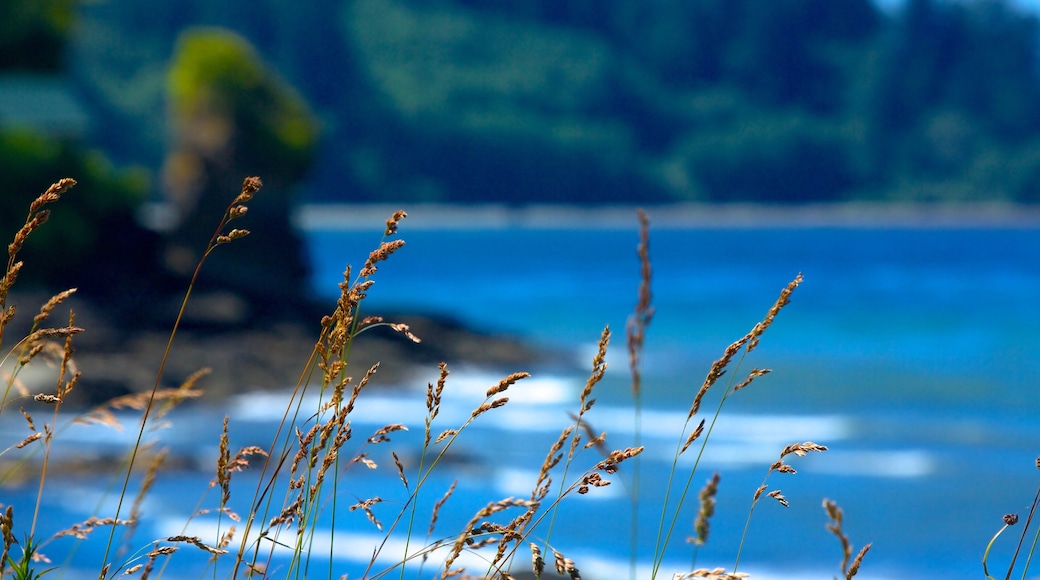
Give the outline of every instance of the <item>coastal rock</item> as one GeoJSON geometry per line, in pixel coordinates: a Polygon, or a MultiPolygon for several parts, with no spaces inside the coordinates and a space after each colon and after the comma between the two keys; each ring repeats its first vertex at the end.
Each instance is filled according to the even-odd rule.
{"type": "MultiPolygon", "coordinates": [[[[175,387],[197,370],[208,367],[212,372],[199,383],[209,402],[252,390],[283,389],[295,385],[303,373],[320,331],[319,315],[306,322],[301,319],[263,324],[252,320],[228,325],[208,317],[188,321],[176,335],[159,387],[175,387]]],[[[413,314],[387,315],[387,321],[407,323],[423,342],[416,344],[385,326],[360,334],[351,348],[348,374],[359,378],[375,362],[381,363],[372,386],[415,386],[436,377],[436,365],[443,360],[451,365],[469,364],[513,372],[547,359],[548,355],[512,337],[476,331],[448,318],[413,314]]],[[[73,339],[74,359],[83,375],[68,403],[78,406],[100,405],[113,397],[151,389],[169,339],[169,327],[158,325],[129,326],[116,310],[76,294],[52,314],[51,326],[63,325],[69,308],[76,312],[76,325],[86,329],[73,339]]],[[[48,297],[42,293],[12,295],[11,303],[18,305],[19,314],[8,329],[7,337],[23,337],[33,314],[48,297]]],[[[21,378],[33,392],[52,392],[58,370],[42,360],[33,362],[21,378]]],[[[202,303],[215,307],[229,299],[226,295],[202,296],[202,303]]]]}

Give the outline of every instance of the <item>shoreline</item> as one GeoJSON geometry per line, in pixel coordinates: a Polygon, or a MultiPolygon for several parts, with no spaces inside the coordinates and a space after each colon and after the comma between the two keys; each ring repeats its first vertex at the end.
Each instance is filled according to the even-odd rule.
{"type": "Polygon", "coordinates": [[[412,230],[452,229],[497,230],[511,228],[538,229],[638,229],[636,211],[640,206],[647,210],[653,228],[676,229],[802,228],[932,228],[965,229],[1040,228],[1040,207],[1001,203],[945,204],[849,202],[834,204],[779,205],[749,204],[704,204],[698,203],[638,206],[611,205],[607,206],[543,205],[513,206],[502,204],[467,205],[418,203],[342,204],[302,204],[297,207],[292,218],[294,225],[304,231],[327,230],[339,231],[378,230],[394,210],[403,209],[410,215],[404,223],[412,230]]]}

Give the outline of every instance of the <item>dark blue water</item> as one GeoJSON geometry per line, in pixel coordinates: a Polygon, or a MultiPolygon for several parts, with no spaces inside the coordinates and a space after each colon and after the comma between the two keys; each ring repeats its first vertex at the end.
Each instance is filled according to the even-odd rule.
{"type": "MultiPolygon", "coordinates": [[[[982,551],[1003,513],[1027,507],[1040,477],[1032,462],[1040,454],[1039,339],[1034,331],[1040,319],[1040,230],[1033,228],[788,228],[652,229],[651,249],[655,314],[646,342],[647,403],[657,409],[685,408],[712,360],[763,316],[785,284],[801,271],[806,278],[748,363],[776,371],[730,402],[728,409],[753,416],[840,417],[839,433],[815,433],[794,420],[770,432],[794,440],[821,439],[833,447],[828,457],[812,458],[820,479],[790,481],[785,486],[814,488],[771,529],[764,523],[748,557],[808,566],[830,562],[825,555],[791,555],[790,518],[800,521],[798,531],[826,545],[818,506],[821,495],[836,499],[845,506],[853,541],[876,543],[865,570],[902,577],[976,578],[982,551]]],[[[586,356],[604,323],[615,329],[614,394],[600,395],[622,408],[627,398],[623,328],[634,304],[639,277],[636,228],[505,228],[409,231],[402,225],[408,245],[381,269],[370,296],[372,306],[406,307],[452,314],[475,326],[519,334],[537,345],[576,350],[586,356]]],[[[318,288],[333,289],[340,273],[330,265],[358,261],[378,237],[378,231],[314,231],[312,236],[318,288]]],[[[768,460],[752,468],[736,457],[728,460],[754,473],[737,494],[746,496],[768,460]]]]}
{"type": "MultiPolygon", "coordinates": [[[[979,407],[1027,411],[1039,366],[1031,364],[1040,350],[1034,331],[1040,316],[1040,229],[837,229],[743,228],[739,229],[653,230],[651,243],[655,316],[647,338],[647,372],[669,382],[688,372],[698,376],[729,342],[739,337],[763,316],[782,288],[801,271],[806,280],[763,342],[762,356],[791,380],[825,366],[843,371],[842,382],[864,383],[864,375],[930,376],[909,393],[904,385],[875,381],[863,404],[927,403],[934,411],[975,411],[979,407]],[[977,380],[994,388],[974,389],[977,380]]],[[[518,334],[537,345],[567,348],[593,343],[606,323],[617,333],[616,348],[622,351],[625,322],[634,305],[639,273],[634,229],[509,229],[406,232],[407,246],[382,267],[369,297],[371,307],[410,308],[452,314],[475,326],[518,334]]],[[[336,292],[345,262],[359,263],[378,240],[378,231],[316,231],[311,234],[317,289],[336,292]]],[[[827,410],[847,411],[849,399],[857,400],[859,389],[830,385],[827,410]]]]}
{"type": "MultiPolygon", "coordinates": [[[[787,458],[798,474],[772,474],[769,488],[782,488],[791,508],[764,500],[755,510],[740,566],[758,580],[839,576],[840,546],[824,527],[823,497],[834,499],[845,509],[846,531],[855,545],[874,542],[858,578],[979,579],[982,553],[1005,513],[1027,510],[1040,481],[1034,462],[1040,451],[1039,356],[1040,228],[653,228],[651,232],[655,315],[646,341],[643,482],[638,518],[640,579],[653,553],[671,462],[690,403],[713,359],[761,319],[784,286],[801,271],[806,280],[733,378],[759,366],[775,371],[728,399],[692,484],[694,494],[714,470],[722,477],[710,542],[700,552],[697,565],[731,567],[754,490],[786,444],[811,440],[831,447],[827,453],[787,458]]],[[[623,334],[639,283],[634,218],[632,227],[508,227],[400,228],[407,245],[379,268],[365,308],[370,315],[385,310],[415,310],[452,315],[477,328],[519,335],[533,345],[562,353],[574,364],[530,368],[534,378],[511,389],[512,401],[472,426],[456,445],[460,464],[431,479],[418,505],[423,535],[433,503],[458,475],[460,486],[441,516],[440,533],[455,531],[490,500],[527,496],[549,445],[568,422],[604,324],[615,330],[607,374],[588,419],[616,448],[633,444],[634,422],[623,334]]],[[[199,462],[199,468],[160,479],[144,507],[149,520],[137,531],[138,548],[149,539],[179,533],[209,481],[223,413],[232,416],[232,446],[267,443],[286,403],[285,394],[232,400],[225,408],[174,413],[163,436],[199,462]]],[[[381,535],[349,503],[378,494],[387,501],[376,512],[390,522],[405,497],[386,448],[378,457],[381,470],[350,469],[342,475],[340,492],[315,529],[312,577],[359,576],[381,535]]],[[[552,543],[577,562],[587,578],[627,578],[631,508],[625,490],[632,476],[624,469],[613,485],[565,502],[552,532],[552,543]]],[[[359,268],[381,237],[381,223],[312,230],[308,234],[317,291],[332,297],[347,262],[359,268]]],[[[393,439],[409,470],[422,439],[423,397],[372,393],[359,400],[353,426],[359,435],[400,420],[413,429],[393,439]]],[[[53,524],[79,521],[114,508],[106,479],[80,478],[48,495],[42,512],[53,524]]],[[[439,428],[456,427],[507,369],[466,368],[461,361],[448,361],[456,372],[450,377],[439,428]]],[[[680,513],[661,578],[690,565],[686,542],[697,509],[693,500],[680,513]]],[[[206,558],[183,547],[164,577],[198,577],[206,558]]],[[[127,441],[92,426],[66,435],[104,450],[127,441]]],[[[991,555],[991,572],[1005,570],[1019,527],[1006,532],[991,555]]],[[[187,531],[208,539],[218,537],[218,521],[211,515],[195,517],[187,531]]],[[[96,571],[97,547],[74,551],[69,567],[96,571]]],[[[28,509],[36,491],[30,485],[8,495],[20,509],[28,509]]],[[[693,463],[684,455],[670,496],[673,502],[693,463]]],[[[257,481],[246,472],[232,498],[250,498],[257,481]]],[[[386,566],[405,552],[400,533],[388,544],[386,566]]],[[[706,398],[702,413],[713,413],[720,393],[718,387],[706,398]]],[[[53,542],[49,556],[64,556],[67,540],[53,542]]],[[[284,576],[287,559],[276,555],[273,567],[284,576]]],[[[436,568],[428,567],[405,577],[432,577],[436,568]]],[[[578,462],[585,467],[599,459],[588,451],[578,462]]],[[[434,367],[416,385],[437,379],[434,367]]]]}

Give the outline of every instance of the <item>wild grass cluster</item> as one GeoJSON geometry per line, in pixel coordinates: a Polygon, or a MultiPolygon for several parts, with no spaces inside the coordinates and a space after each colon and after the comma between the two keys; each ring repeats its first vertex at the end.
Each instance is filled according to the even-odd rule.
{"type": "MultiPolygon", "coordinates": [[[[827,451],[826,445],[799,440],[777,450],[777,460],[764,466],[761,486],[747,491],[748,505],[743,534],[730,562],[698,563],[698,550],[709,541],[721,474],[703,474],[700,464],[727,401],[771,372],[748,365],[749,358],[803,281],[799,273],[786,285],[758,323],[723,350],[699,384],[692,385],[686,421],[675,437],[670,473],[664,483],[642,478],[643,346],[654,316],[649,217],[639,211],[639,279],[634,310],[625,333],[632,390],[634,439],[616,447],[607,432],[594,429],[597,388],[606,372],[612,329],[603,327],[587,378],[569,417],[561,417],[559,436],[547,447],[528,496],[490,498],[457,529],[442,532],[438,527],[458,484],[436,489],[430,476],[450,472],[453,448],[478,422],[493,421],[496,410],[510,404],[510,392],[531,375],[514,371],[486,389],[485,395],[459,423],[445,425],[440,415],[444,393],[452,388],[449,362],[440,362],[425,390],[425,417],[421,424],[390,423],[370,433],[355,433],[352,419],[380,365],[357,370],[350,360],[352,344],[367,330],[382,325],[418,343],[409,327],[367,313],[362,306],[383,262],[404,246],[397,230],[407,215],[400,210],[387,219],[383,237],[359,269],[346,266],[337,303],[320,321],[310,360],[300,361],[299,381],[285,397],[283,418],[266,446],[230,447],[235,417],[224,417],[210,484],[198,490],[198,503],[185,522],[186,531],[195,517],[217,517],[219,526],[211,538],[185,534],[144,538],[138,528],[148,517],[145,499],[163,471],[167,451],[150,436],[176,405],[203,396],[204,368],[173,388],[163,388],[165,363],[176,344],[181,318],[207,258],[215,251],[228,251],[250,232],[238,226],[263,184],[251,176],[227,206],[188,285],[153,384],[89,410],[75,410],[70,421],[61,412],[70,393],[80,387],[81,375],[73,355],[76,335],[83,331],[71,309],[54,323],[75,287],[56,294],[37,309],[28,332],[8,345],[3,332],[24,306],[8,302],[22,266],[18,250],[48,219],[51,209],[76,183],[63,178],[31,202],[25,222],[8,247],[9,260],[0,285],[0,374],[5,382],[0,407],[6,425],[21,424],[19,436],[0,451],[0,478],[8,485],[35,486],[37,500],[32,510],[3,503],[0,513],[0,574],[20,580],[63,575],[62,555],[75,552],[79,543],[103,534],[104,542],[94,571],[99,579],[164,577],[173,559],[200,555],[198,577],[229,578],[348,578],[336,566],[332,548],[317,548],[319,534],[331,532],[332,541],[363,524],[383,538],[369,548],[372,558],[360,578],[549,578],[552,573],[578,580],[583,564],[566,556],[575,539],[554,533],[562,505],[577,495],[592,494],[609,485],[622,485],[631,517],[629,567],[613,577],[732,580],[750,577],[741,570],[741,556],[754,513],[762,501],[788,508],[789,502],[773,479],[796,474],[793,458],[827,451]],[[104,430],[119,425],[116,410],[137,410],[136,436],[112,477],[112,500],[84,522],[53,522],[41,517],[41,501],[50,494],[63,493],[54,482],[53,448],[77,443],[59,436],[73,421],[104,430]],[[359,469],[386,470],[400,483],[369,497],[355,497],[350,489],[353,474],[359,469]],[[54,362],[54,389],[32,395],[19,377],[31,362],[44,359],[54,362]],[[419,452],[394,447],[392,439],[408,429],[422,432],[419,452]],[[636,513],[659,513],[655,529],[639,529],[636,513]],[[663,503],[649,505],[642,490],[663,486],[663,503]],[[655,537],[653,553],[636,553],[637,538],[655,537]],[[669,565],[682,555],[690,560],[689,569],[675,570],[669,565]],[[344,511],[362,516],[343,522],[344,511]],[[713,408],[701,410],[707,400],[716,401],[713,408]],[[435,497],[432,510],[420,509],[435,497]]],[[[844,515],[837,503],[824,498],[821,522],[838,540],[835,571],[847,580],[857,575],[872,544],[855,547],[844,530],[844,515]]]]}

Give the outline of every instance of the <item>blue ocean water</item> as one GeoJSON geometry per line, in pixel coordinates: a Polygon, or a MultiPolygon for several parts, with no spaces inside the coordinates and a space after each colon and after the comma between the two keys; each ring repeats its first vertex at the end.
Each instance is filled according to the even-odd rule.
{"type": "MultiPolygon", "coordinates": [[[[716,459],[738,473],[723,476],[723,489],[747,496],[783,441],[818,440],[832,450],[811,460],[808,478],[784,481],[785,492],[800,493],[798,506],[776,515],[772,530],[759,520],[748,561],[787,562],[795,570],[834,560],[823,548],[804,551],[803,542],[827,546],[818,501],[826,495],[845,506],[852,541],[875,543],[863,571],[917,578],[968,578],[977,576],[982,552],[1004,513],[1027,508],[1040,476],[1033,463],[1040,452],[1040,356],[1040,340],[1034,331],[1040,317],[1040,228],[973,226],[969,223],[950,227],[684,227],[670,224],[650,230],[655,316],[647,334],[645,401],[655,413],[686,409],[712,361],[763,317],[783,287],[800,272],[805,279],[747,364],[775,370],[728,402],[724,424],[740,433],[742,423],[761,432],[718,452],[716,459]]],[[[401,225],[407,245],[381,268],[370,294],[370,307],[404,308],[451,314],[474,326],[518,334],[537,345],[573,351],[578,361],[588,361],[602,325],[614,328],[613,368],[601,397],[622,417],[629,416],[624,329],[640,283],[635,218],[629,227],[555,226],[423,228],[413,232],[401,225]]],[[[377,228],[311,231],[316,287],[334,289],[344,263],[358,263],[380,236],[377,228]]],[[[723,544],[746,512],[735,506],[729,524],[716,523],[723,544]]]]}
{"type": "MultiPolygon", "coordinates": [[[[806,278],[755,349],[730,376],[739,381],[753,366],[774,370],[727,400],[691,484],[691,497],[716,470],[722,476],[710,541],[699,551],[697,566],[731,568],[753,494],[784,445],[810,440],[830,447],[826,453],[784,458],[798,474],[772,474],[766,484],[787,496],[788,509],[768,498],[755,508],[740,566],[758,580],[838,577],[840,544],[825,528],[823,498],[835,499],[845,511],[845,530],[855,547],[874,542],[858,578],[968,579],[980,577],[982,552],[1008,512],[1027,512],[1040,480],[1034,461],[1040,452],[1037,393],[1040,343],[1040,227],[776,226],[695,227],[664,219],[650,230],[655,316],[647,332],[641,441],[644,446],[638,525],[639,578],[645,578],[665,505],[668,519],[694,462],[692,453],[683,456],[672,488],[667,479],[691,401],[713,360],[764,316],[782,288],[800,272],[806,278]]],[[[458,489],[442,512],[438,530],[454,531],[491,500],[528,496],[547,449],[570,419],[604,324],[614,329],[607,374],[586,419],[617,449],[633,444],[636,432],[623,331],[639,287],[636,222],[540,221],[437,223],[414,215],[400,225],[405,247],[381,265],[364,306],[368,314],[411,309],[453,316],[474,327],[516,335],[563,357],[528,370],[476,368],[453,360],[438,428],[458,426],[506,371],[531,370],[533,377],[510,389],[510,403],[475,422],[457,442],[455,467],[431,478],[417,504],[424,533],[433,504],[459,475],[458,489]]],[[[170,414],[167,429],[148,436],[174,442],[175,453],[196,458],[198,465],[160,478],[145,503],[138,538],[159,538],[185,533],[214,542],[230,523],[211,514],[187,518],[195,510],[216,503],[214,492],[199,502],[213,471],[223,413],[231,416],[232,447],[268,444],[289,398],[284,392],[238,398],[219,409],[194,408],[170,414]]],[[[386,501],[373,510],[387,524],[406,497],[386,448],[372,451],[382,468],[370,472],[354,465],[341,475],[336,510],[328,509],[311,540],[313,567],[304,577],[359,577],[382,536],[350,503],[378,495],[386,501]]],[[[612,485],[563,502],[551,542],[578,563],[587,579],[627,577],[632,510],[626,494],[632,475],[623,468],[612,485]]],[[[315,292],[334,297],[346,263],[358,268],[382,237],[382,223],[326,220],[307,228],[315,292]]],[[[422,435],[424,404],[420,392],[364,393],[351,420],[358,438],[388,423],[403,422],[412,430],[392,437],[407,469],[414,470],[422,435]]],[[[76,522],[115,510],[108,478],[79,477],[59,482],[61,493],[48,493],[41,508],[44,524],[76,522]]],[[[662,576],[689,568],[694,499],[677,516],[662,576]]],[[[93,444],[101,457],[128,443],[134,434],[76,425],[58,435],[93,444]]],[[[95,571],[102,555],[94,545],[64,554],[67,540],[59,538],[46,548],[66,570],[95,571]]],[[[197,577],[208,556],[184,546],[163,574],[168,578],[197,577]]],[[[991,571],[1005,570],[1018,528],[1004,534],[990,555],[991,571]]],[[[37,493],[31,485],[8,492],[8,501],[27,514],[37,493]]],[[[237,479],[232,498],[251,497],[257,482],[246,471],[237,479]]],[[[399,533],[384,547],[387,567],[406,552],[399,533]]],[[[719,401],[718,385],[706,399],[701,413],[710,417],[719,401]]],[[[433,368],[405,388],[420,388],[438,376],[433,368]]],[[[285,572],[288,560],[275,555],[271,578],[285,572]]],[[[587,450],[577,464],[594,464],[599,457],[587,450]]],[[[23,425],[10,425],[9,441],[19,439],[23,425]]],[[[405,577],[433,577],[430,567],[405,577]]]]}

